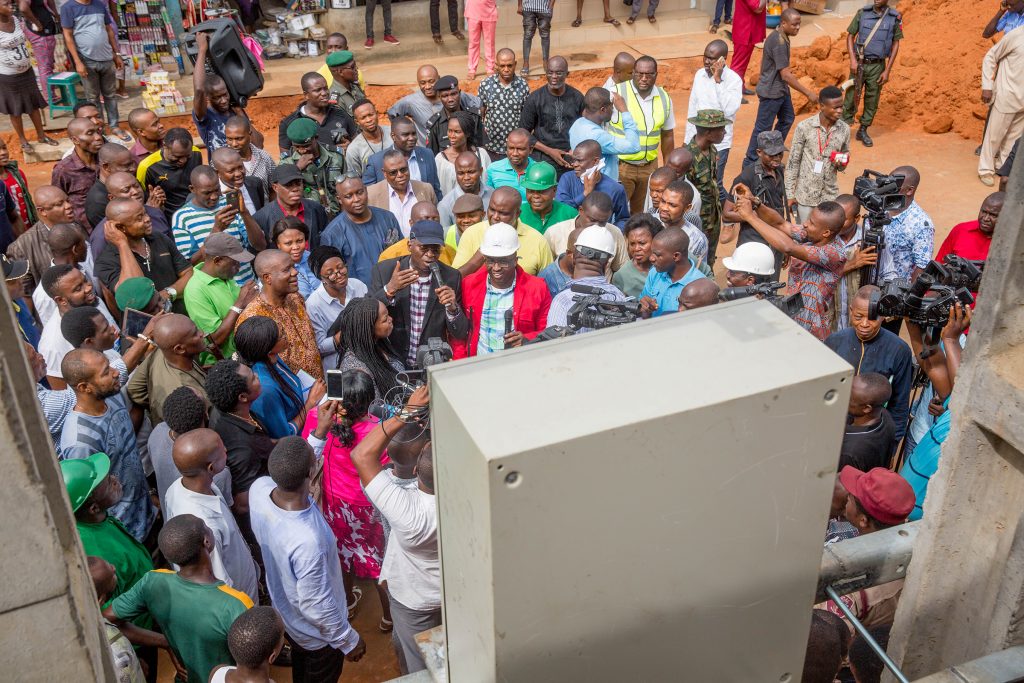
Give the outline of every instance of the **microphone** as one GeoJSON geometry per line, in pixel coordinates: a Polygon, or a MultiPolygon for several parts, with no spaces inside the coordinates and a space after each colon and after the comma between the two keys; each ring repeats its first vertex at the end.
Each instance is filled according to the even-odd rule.
{"type": "Polygon", "coordinates": [[[505,333],[506,335],[513,331],[513,322],[514,312],[512,308],[510,308],[505,311],[504,315],[505,325],[505,333]]]}
{"type": "Polygon", "coordinates": [[[573,284],[571,287],[571,291],[577,293],[591,295],[597,295],[599,296],[607,294],[606,290],[600,288],[582,284],[573,284]]]}
{"type": "Polygon", "coordinates": [[[428,264],[428,267],[432,274],[438,288],[444,286],[440,270],[438,263],[435,261],[428,264]]]}

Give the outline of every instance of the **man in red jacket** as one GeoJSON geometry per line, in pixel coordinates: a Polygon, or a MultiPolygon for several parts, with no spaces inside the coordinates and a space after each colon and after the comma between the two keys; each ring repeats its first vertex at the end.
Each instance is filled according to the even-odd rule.
{"type": "Polygon", "coordinates": [[[755,94],[747,86],[745,74],[750,59],[756,44],[764,40],[766,36],[766,0],[735,0],[732,34],[734,49],[733,57],[730,68],[743,79],[743,95],[750,95],[755,94]]]}
{"type": "Polygon", "coordinates": [[[545,280],[526,273],[517,263],[518,235],[515,228],[505,223],[497,223],[490,226],[484,235],[479,251],[485,260],[485,266],[462,280],[462,303],[470,318],[470,332],[466,340],[451,339],[454,359],[499,351],[503,349],[521,346],[525,340],[531,339],[545,328],[551,298],[545,280]]]}

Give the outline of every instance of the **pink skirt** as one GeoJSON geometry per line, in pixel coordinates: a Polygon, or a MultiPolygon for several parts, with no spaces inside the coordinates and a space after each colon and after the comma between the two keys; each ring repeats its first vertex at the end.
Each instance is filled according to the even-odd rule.
{"type": "Polygon", "coordinates": [[[339,552],[344,570],[359,578],[379,579],[385,544],[383,527],[374,506],[353,506],[339,498],[325,500],[325,516],[336,536],[339,552]]]}

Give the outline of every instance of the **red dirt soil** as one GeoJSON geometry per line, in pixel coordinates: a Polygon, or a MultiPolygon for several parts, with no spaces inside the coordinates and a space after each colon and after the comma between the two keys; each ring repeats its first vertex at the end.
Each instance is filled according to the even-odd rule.
{"type": "MultiPolygon", "coordinates": [[[[980,140],[986,109],[980,101],[980,68],[985,52],[996,41],[981,38],[981,31],[994,12],[994,3],[964,3],[953,0],[906,0],[900,3],[905,35],[891,79],[883,90],[877,125],[891,129],[942,133],[952,130],[967,139],[980,140]]],[[[843,82],[849,75],[844,32],[831,39],[822,36],[811,45],[794,51],[793,70],[813,89],[843,82]]],[[[268,152],[277,153],[276,132],[280,120],[298,104],[299,96],[287,97],[253,98],[247,109],[257,128],[266,134],[268,152]]],[[[686,101],[694,73],[700,66],[700,58],[664,60],[660,65],[659,84],[668,89],[680,107],[686,101]]],[[[412,91],[410,86],[374,86],[370,95],[382,113],[398,99],[412,91]]],[[[590,87],[603,84],[608,74],[607,68],[572,72],[567,81],[583,93],[590,87]]],[[[12,158],[23,160],[14,132],[0,133],[7,144],[12,158]]],[[[181,126],[195,130],[189,115],[165,118],[166,127],[181,126]]],[[[755,83],[759,69],[760,51],[756,51],[748,71],[748,80],[755,83]]],[[[811,109],[805,98],[795,93],[794,103],[798,113],[811,109]]],[[[463,83],[464,89],[475,94],[479,81],[463,83]]],[[[535,78],[530,81],[531,88],[541,87],[544,79],[535,78]]],[[[50,134],[63,137],[63,132],[50,134]]]]}

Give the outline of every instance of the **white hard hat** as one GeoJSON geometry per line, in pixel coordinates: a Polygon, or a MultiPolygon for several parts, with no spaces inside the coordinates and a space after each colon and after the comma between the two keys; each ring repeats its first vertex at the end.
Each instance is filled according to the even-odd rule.
{"type": "Polygon", "coordinates": [[[605,225],[591,225],[581,231],[576,241],[576,247],[587,247],[614,256],[616,252],[616,244],[614,238],[605,225]]]}
{"type": "Polygon", "coordinates": [[[496,223],[489,226],[485,232],[480,249],[481,254],[486,257],[501,258],[516,254],[520,245],[516,229],[507,223],[496,223]]]}
{"type": "Polygon", "coordinates": [[[726,268],[733,271],[750,273],[756,275],[772,275],[775,271],[775,255],[771,248],[765,244],[758,242],[746,242],[735,249],[732,256],[723,258],[723,263],[726,268]]]}

